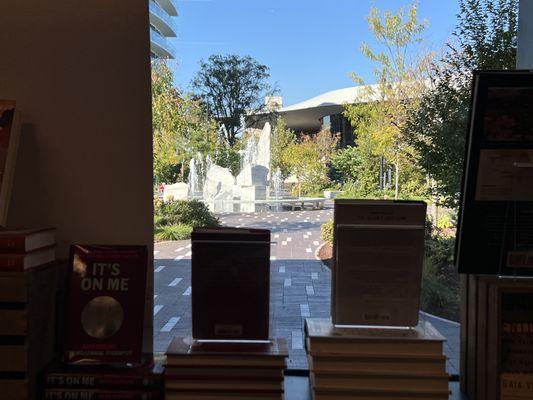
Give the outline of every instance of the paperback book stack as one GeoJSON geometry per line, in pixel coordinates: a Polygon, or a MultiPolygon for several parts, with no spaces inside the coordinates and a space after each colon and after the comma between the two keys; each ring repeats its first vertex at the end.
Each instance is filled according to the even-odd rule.
{"type": "Polygon", "coordinates": [[[82,365],[76,365],[68,366],[58,363],[49,367],[44,376],[44,400],[89,399],[93,400],[104,399],[139,400],[163,400],[163,394],[162,363],[147,362],[142,365],[133,367],[124,365],[120,366],[82,365]]]}
{"type": "Polygon", "coordinates": [[[307,319],[305,325],[306,345],[310,370],[310,381],[314,400],[358,399],[403,400],[413,399],[422,400],[449,399],[448,378],[446,371],[446,359],[443,353],[443,343],[445,339],[428,323],[420,323],[416,328],[408,329],[384,328],[335,328],[329,319],[307,319]]]}
{"type": "Polygon", "coordinates": [[[280,400],[284,398],[284,377],[285,359],[287,355],[286,343],[282,338],[262,343],[258,342],[204,342],[182,337],[175,337],[171,343],[166,353],[167,359],[165,371],[165,400],[213,400],[280,400]]]}
{"type": "Polygon", "coordinates": [[[37,391],[37,382],[39,373],[54,358],[56,351],[56,334],[55,317],[58,291],[61,287],[62,270],[55,262],[55,233],[53,229],[0,231],[0,397],[8,399],[34,399],[37,391]]]}

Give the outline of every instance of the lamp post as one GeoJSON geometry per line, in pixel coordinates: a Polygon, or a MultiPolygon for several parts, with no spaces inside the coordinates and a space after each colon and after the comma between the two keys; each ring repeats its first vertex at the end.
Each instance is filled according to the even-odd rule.
{"type": "Polygon", "coordinates": [[[517,55],[517,69],[533,69],[533,1],[529,0],[520,0],[519,3],[518,32],[517,55]]]}

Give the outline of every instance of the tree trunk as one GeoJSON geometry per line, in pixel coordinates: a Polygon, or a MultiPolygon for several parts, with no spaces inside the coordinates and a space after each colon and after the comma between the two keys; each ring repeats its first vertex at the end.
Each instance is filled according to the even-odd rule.
{"type": "Polygon", "coordinates": [[[399,194],[399,162],[398,157],[397,157],[395,165],[395,200],[398,200],[399,194]]]}

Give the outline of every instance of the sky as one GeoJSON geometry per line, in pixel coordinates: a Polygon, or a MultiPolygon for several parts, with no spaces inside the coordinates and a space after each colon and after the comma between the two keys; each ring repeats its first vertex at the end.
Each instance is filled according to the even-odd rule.
{"type": "MultiPolygon", "coordinates": [[[[399,7],[409,4],[407,0],[177,0],[179,16],[175,20],[177,38],[170,40],[176,49],[176,60],[172,61],[177,86],[185,91],[190,91],[190,83],[199,68],[198,62],[214,54],[228,54],[249,55],[270,68],[270,82],[279,89],[285,106],[294,104],[325,92],[355,85],[349,74],[355,72],[368,83],[373,83],[373,65],[360,53],[361,42],[367,42],[371,47],[374,43],[366,18],[371,6],[396,11],[399,7]]],[[[419,0],[419,17],[428,21],[428,27],[424,33],[425,48],[438,52],[451,37],[458,10],[458,0],[419,0]]]]}

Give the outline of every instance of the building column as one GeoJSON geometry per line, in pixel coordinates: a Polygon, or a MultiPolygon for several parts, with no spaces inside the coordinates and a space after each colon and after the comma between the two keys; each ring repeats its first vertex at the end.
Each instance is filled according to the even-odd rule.
{"type": "Polygon", "coordinates": [[[518,30],[517,66],[517,69],[533,69],[533,0],[519,0],[519,7],[518,30]]]}

